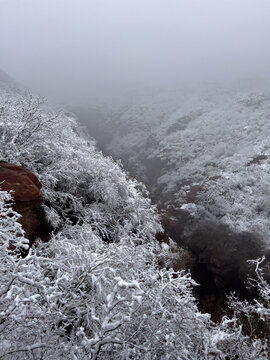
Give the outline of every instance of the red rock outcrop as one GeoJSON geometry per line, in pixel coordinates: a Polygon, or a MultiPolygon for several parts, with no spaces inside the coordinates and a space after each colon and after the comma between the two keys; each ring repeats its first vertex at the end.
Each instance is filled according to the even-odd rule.
{"type": "Polygon", "coordinates": [[[15,201],[23,201],[21,202],[29,201],[33,201],[36,203],[40,203],[42,200],[42,195],[40,190],[42,186],[37,177],[27,169],[16,165],[0,162],[0,186],[2,190],[7,191],[13,191],[13,197],[15,201]]]}
{"type": "Polygon", "coordinates": [[[18,221],[20,222],[25,232],[25,236],[30,240],[30,245],[34,240],[35,238],[39,236],[38,228],[40,224],[42,213],[39,205],[42,200],[42,194],[40,190],[42,186],[37,177],[27,169],[10,163],[0,162],[0,189],[6,191],[13,191],[13,196],[14,202],[12,206],[14,210],[22,216],[18,221]]]}

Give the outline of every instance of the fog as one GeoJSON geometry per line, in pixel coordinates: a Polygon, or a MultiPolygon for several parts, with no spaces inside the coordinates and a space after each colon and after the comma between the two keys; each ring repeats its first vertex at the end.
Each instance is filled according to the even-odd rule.
{"type": "Polygon", "coordinates": [[[150,88],[179,86],[190,83],[223,81],[245,79],[270,79],[270,0],[96,0],[0,0],[0,67],[26,86],[57,101],[67,103],[84,103],[91,99],[150,88]]]}

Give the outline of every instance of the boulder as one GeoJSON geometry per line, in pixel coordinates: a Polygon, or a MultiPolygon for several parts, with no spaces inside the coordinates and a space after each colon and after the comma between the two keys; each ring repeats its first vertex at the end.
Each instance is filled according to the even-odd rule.
{"type": "Polygon", "coordinates": [[[42,200],[42,195],[40,190],[42,186],[37,177],[27,169],[13,164],[8,163],[0,162],[0,186],[2,190],[7,191],[13,191],[13,197],[15,201],[25,202],[26,201],[33,201],[36,203],[40,203],[42,200]]]}
{"type": "Polygon", "coordinates": [[[26,236],[30,241],[30,246],[36,237],[40,237],[40,232],[39,228],[44,216],[43,216],[41,207],[39,206],[42,200],[42,194],[40,190],[42,186],[37,177],[26,168],[5,162],[0,162],[0,189],[6,191],[11,191],[13,196],[14,202],[12,205],[13,210],[20,214],[22,216],[17,220],[21,224],[26,236]]]}

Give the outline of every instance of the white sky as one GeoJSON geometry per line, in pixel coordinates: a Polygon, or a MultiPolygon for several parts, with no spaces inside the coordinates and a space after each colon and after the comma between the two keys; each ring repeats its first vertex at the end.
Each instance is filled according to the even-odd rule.
{"type": "Polygon", "coordinates": [[[262,77],[270,78],[270,0],[0,0],[0,67],[22,83],[46,95],[58,100],[69,101],[122,90],[140,89],[145,86],[169,85],[193,82],[262,77]]]}

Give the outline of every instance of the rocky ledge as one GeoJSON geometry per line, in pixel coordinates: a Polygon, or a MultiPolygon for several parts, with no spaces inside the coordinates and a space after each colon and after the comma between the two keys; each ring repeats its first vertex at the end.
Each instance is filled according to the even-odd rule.
{"type": "Polygon", "coordinates": [[[26,168],[5,162],[0,162],[0,184],[1,190],[12,192],[12,194],[14,201],[12,205],[13,210],[20,214],[21,218],[18,220],[21,224],[25,232],[25,236],[30,240],[30,245],[34,240],[35,238],[39,236],[39,227],[43,217],[43,213],[40,207],[42,200],[42,195],[41,191],[42,185],[36,176],[26,168]]]}

